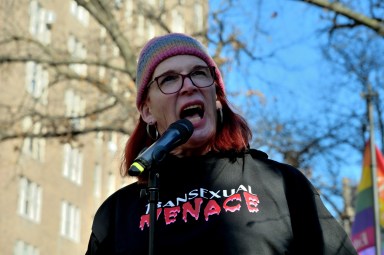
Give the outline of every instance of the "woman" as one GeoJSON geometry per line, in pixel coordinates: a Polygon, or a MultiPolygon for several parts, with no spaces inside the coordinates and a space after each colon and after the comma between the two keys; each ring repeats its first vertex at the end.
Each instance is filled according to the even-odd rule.
{"type": "Polygon", "coordinates": [[[159,178],[159,191],[157,203],[155,232],[150,245],[150,204],[147,197],[140,191],[148,189],[148,169],[138,176],[138,181],[117,191],[106,200],[96,213],[87,252],[88,255],[105,254],[148,254],[149,247],[154,247],[155,254],[357,254],[344,230],[325,208],[316,190],[300,171],[290,166],[269,159],[265,153],[248,148],[252,133],[244,119],[232,110],[226,98],[224,85],[220,71],[204,46],[198,40],[183,34],[173,33],[151,39],[143,48],[139,57],[136,83],[138,92],[136,104],[141,118],[126,145],[123,166],[123,175],[128,175],[130,167],[142,150],[154,143],[172,124],[181,119],[188,119],[193,125],[193,135],[183,144],[177,147],[156,168],[159,178]]]}

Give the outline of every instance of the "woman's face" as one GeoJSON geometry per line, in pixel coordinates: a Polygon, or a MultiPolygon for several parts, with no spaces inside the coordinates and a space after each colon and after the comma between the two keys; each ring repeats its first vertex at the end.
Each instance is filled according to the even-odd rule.
{"type": "MultiPolygon", "coordinates": [[[[173,94],[165,94],[161,92],[156,82],[153,82],[148,89],[148,93],[143,105],[140,110],[142,118],[145,122],[153,124],[156,123],[157,129],[161,135],[169,126],[169,125],[180,119],[185,118],[191,121],[194,127],[194,132],[188,141],[174,150],[172,154],[181,155],[200,155],[204,154],[210,150],[209,145],[214,137],[216,132],[217,106],[221,105],[216,100],[216,92],[215,83],[211,86],[203,88],[199,88],[193,85],[190,79],[187,76],[180,91],[173,94]]],[[[178,73],[186,75],[197,68],[206,67],[207,65],[204,61],[197,57],[189,55],[178,55],[165,60],[158,65],[155,70],[152,78],[168,73],[178,73]]]]}

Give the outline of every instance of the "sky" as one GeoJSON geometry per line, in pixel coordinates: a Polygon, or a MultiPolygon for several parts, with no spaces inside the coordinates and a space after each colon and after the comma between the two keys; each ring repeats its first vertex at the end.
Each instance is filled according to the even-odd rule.
{"type": "MultiPolygon", "coordinates": [[[[226,90],[229,95],[236,93],[236,97],[230,98],[236,105],[243,106],[246,99],[246,91],[250,88],[255,89],[264,96],[265,104],[269,107],[277,109],[288,117],[293,113],[302,117],[311,116],[322,118],[325,111],[322,104],[325,95],[339,102],[346,100],[355,100],[359,105],[364,103],[361,98],[357,96],[355,91],[336,91],[330,86],[335,80],[341,79],[342,74],[335,73],[324,59],[319,48],[319,43],[324,42],[326,38],[317,32],[324,24],[320,19],[319,15],[322,9],[295,1],[268,0],[259,5],[257,0],[237,0],[232,3],[237,6],[231,9],[230,15],[226,14],[228,21],[225,26],[230,29],[234,23],[239,29],[239,37],[253,47],[251,52],[257,56],[264,56],[263,61],[252,61],[244,56],[241,60],[247,63],[242,70],[237,69],[233,56],[228,55],[228,60],[233,64],[223,67],[222,72],[226,81],[226,90]],[[264,57],[273,53],[273,59],[264,57]]],[[[362,169],[362,155],[355,152],[344,151],[345,156],[349,158],[351,163],[343,168],[341,175],[350,178],[353,183],[358,184],[362,169]]],[[[211,10],[223,8],[220,0],[210,0],[211,10]]],[[[351,103],[345,102],[346,107],[351,103]]]]}
{"type": "MultiPolygon", "coordinates": [[[[249,77],[244,77],[243,72],[225,72],[227,83],[227,91],[238,92],[242,90],[244,95],[250,85],[259,90],[272,102],[280,101],[284,110],[306,112],[306,110],[318,106],[316,95],[323,94],[318,91],[319,87],[312,85],[319,81],[327,68],[327,64],[323,61],[318,48],[318,38],[314,30],[318,25],[318,9],[293,1],[270,0],[263,3],[261,13],[255,13],[251,7],[258,1],[249,1],[241,0],[236,2],[236,8],[230,20],[243,29],[239,37],[253,45],[253,53],[258,56],[265,56],[273,53],[274,57],[261,62],[255,61],[249,64],[249,77]],[[292,99],[296,100],[294,104],[288,102],[292,99]],[[259,31],[258,26],[262,26],[264,30],[259,31]]],[[[215,4],[221,1],[210,1],[215,4]]]]}

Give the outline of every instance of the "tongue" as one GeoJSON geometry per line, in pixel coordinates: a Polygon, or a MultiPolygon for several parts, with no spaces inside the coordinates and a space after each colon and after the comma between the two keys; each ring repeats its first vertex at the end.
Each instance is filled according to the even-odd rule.
{"type": "Polygon", "coordinates": [[[191,109],[189,109],[182,111],[181,116],[179,117],[184,118],[195,118],[199,117],[201,119],[203,117],[204,113],[201,109],[195,108],[191,109]]]}
{"type": "Polygon", "coordinates": [[[184,118],[187,119],[193,123],[197,122],[201,120],[201,118],[199,114],[193,114],[195,115],[191,115],[184,118]]]}

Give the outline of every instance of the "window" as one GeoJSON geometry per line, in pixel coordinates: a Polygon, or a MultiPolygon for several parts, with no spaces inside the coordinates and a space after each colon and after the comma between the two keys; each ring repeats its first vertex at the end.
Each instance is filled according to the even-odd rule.
{"type": "Polygon", "coordinates": [[[83,156],[79,148],[73,147],[71,144],[67,143],[65,144],[64,145],[64,159],[63,172],[63,176],[75,183],[79,185],[81,185],[82,181],[83,156]]]}
{"type": "Polygon", "coordinates": [[[183,33],[185,29],[184,20],[182,15],[177,9],[173,9],[171,14],[172,16],[172,31],[177,32],[183,33]]]}
{"type": "Polygon", "coordinates": [[[102,168],[100,164],[98,163],[96,163],[94,171],[94,195],[95,197],[99,198],[101,197],[101,193],[102,175],[102,168]]]}
{"type": "Polygon", "coordinates": [[[127,0],[126,4],[125,13],[125,18],[127,22],[129,25],[132,24],[133,20],[132,15],[133,17],[133,11],[134,7],[133,4],[133,0],[127,0]]]}
{"type": "MultiPolygon", "coordinates": [[[[76,62],[86,58],[87,56],[87,51],[85,47],[74,35],[70,35],[68,38],[67,47],[68,47],[68,51],[76,62]]],[[[71,69],[75,72],[80,75],[86,75],[87,73],[87,64],[76,63],[70,65],[71,69]]]]}
{"type": "Polygon", "coordinates": [[[111,79],[111,85],[112,91],[116,93],[117,92],[118,92],[119,85],[119,81],[118,76],[117,78],[114,74],[111,79]]]}
{"type": "MultiPolygon", "coordinates": [[[[100,45],[99,55],[101,60],[103,61],[107,59],[107,45],[104,43],[100,45]]],[[[106,75],[106,68],[103,66],[99,66],[98,73],[98,75],[100,79],[104,79],[106,75]]]]}
{"type": "MultiPolygon", "coordinates": [[[[98,75],[100,79],[103,79],[105,77],[106,73],[106,68],[102,66],[100,66],[98,70],[98,75]]],[[[101,51],[102,49],[104,47],[101,47],[101,51]]]]}
{"type": "Polygon", "coordinates": [[[42,9],[40,4],[36,1],[32,0],[30,3],[29,9],[30,19],[29,29],[31,34],[33,35],[37,35],[39,30],[39,14],[41,10],[42,9]]]}
{"type": "Polygon", "coordinates": [[[52,24],[55,20],[55,15],[52,11],[48,11],[42,8],[41,4],[39,2],[35,0],[31,0],[30,3],[29,9],[30,19],[29,30],[31,34],[41,42],[46,44],[50,43],[51,38],[51,34],[50,27],[51,29],[52,24]]]}
{"type": "Polygon", "coordinates": [[[22,151],[24,155],[30,156],[32,158],[41,162],[43,162],[45,157],[45,140],[44,138],[34,137],[33,136],[38,134],[43,130],[42,126],[40,122],[33,123],[31,118],[29,117],[25,117],[22,124],[23,131],[30,134],[30,137],[25,137],[23,143],[22,151]]]}
{"type": "Polygon", "coordinates": [[[111,172],[109,172],[108,177],[108,185],[107,189],[108,195],[111,195],[116,189],[116,182],[115,175],[111,172]]]}
{"type": "Polygon", "coordinates": [[[112,52],[113,56],[118,57],[120,55],[120,51],[119,47],[118,47],[115,45],[113,45],[112,48],[112,52]]]}
{"type": "Polygon", "coordinates": [[[137,17],[137,21],[136,28],[137,36],[140,38],[144,38],[145,34],[144,35],[145,31],[145,20],[144,16],[140,15],[137,17]]]}
{"type": "Polygon", "coordinates": [[[35,222],[40,222],[41,217],[42,191],[41,187],[37,184],[33,182],[25,177],[21,177],[20,179],[19,194],[18,213],[22,216],[26,218],[35,222]]]}
{"type": "Polygon", "coordinates": [[[121,0],[114,0],[114,5],[115,9],[119,10],[122,6],[123,5],[123,1],[121,0]]]}
{"type": "Polygon", "coordinates": [[[117,143],[118,139],[117,134],[116,132],[109,132],[108,139],[108,148],[111,153],[115,153],[117,150],[117,143]]]}
{"type": "Polygon", "coordinates": [[[165,0],[159,0],[159,3],[158,4],[160,9],[163,10],[165,6],[165,0]]]}
{"type": "Polygon", "coordinates": [[[41,103],[46,104],[47,104],[48,90],[49,77],[48,76],[48,71],[44,69],[42,65],[32,61],[28,61],[26,64],[26,89],[29,93],[32,96],[36,99],[39,99],[41,103]]]}
{"type": "Polygon", "coordinates": [[[14,247],[14,255],[39,255],[39,250],[35,247],[23,241],[19,240],[17,240],[14,247]]]}
{"type": "Polygon", "coordinates": [[[62,201],[61,208],[61,224],[60,233],[62,236],[67,238],[76,242],[79,242],[80,238],[80,211],[77,207],[70,203],[66,201],[62,201]]]}
{"type": "Polygon", "coordinates": [[[145,18],[145,16],[141,15],[140,14],[137,18],[137,23],[136,27],[138,36],[141,40],[145,40],[150,39],[155,36],[155,27],[151,22],[150,20],[145,18]]]}
{"type": "Polygon", "coordinates": [[[86,101],[72,89],[65,91],[65,104],[66,116],[71,118],[71,124],[73,129],[80,129],[84,127],[84,120],[81,116],[85,114],[86,101]]]}
{"type": "Polygon", "coordinates": [[[74,0],[72,0],[70,6],[70,13],[75,17],[76,17],[79,22],[86,27],[88,26],[89,22],[89,14],[87,10],[83,7],[77,4],[78,3],[74,0]]]}
{"type": "Polygon", "coordinates": [[[146,23],[147,38],[150,39],[154,37],[155,35],[155,26],[149,21],[151,20],[147,20],[146,23]]]}
{"type": "Polygon", "coordinates": [[[194,16],[195,28],[198,30],[204,30],[204,25],[203,10],[202,3],[196,2],[195,1],[194,8],[194,16]]]}

